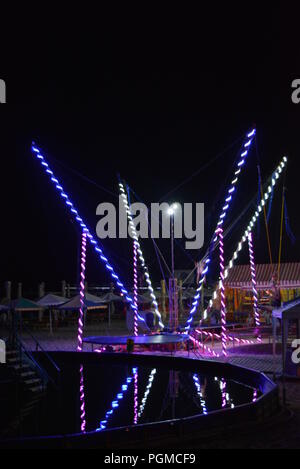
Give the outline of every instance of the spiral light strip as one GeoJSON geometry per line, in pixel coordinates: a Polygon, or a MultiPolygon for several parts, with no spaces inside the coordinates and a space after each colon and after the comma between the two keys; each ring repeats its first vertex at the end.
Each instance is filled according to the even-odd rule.
{"type": "Polygon", "coordinates": [[[223,229],[220,227],[217,232],[219,239],[219,248],[220,270],[220,279],[221,301],[221,328],[222,352],[223,356],[227,357],[227,342],[226,319],[226,303],[225,292],[224,279],[225,281],[224,275],[225,269],[224,250],[223,229]]]}
{"type": "Polygon", "coordinates": [[[83,365],[80,365],[80,412],[81,428],[81,432],[83,432],[84,433],[86,429],[85,408],[85,399],[84,386],[84,382],[83,365]]]}
{"type": "Polygon", "coordinates": [[[142,414],[143,414],[146,403],[152,386],[157,369],[155,368],[151,370],[145,392],[138,411],[138,418],[141,418],[142,414]]]}
{"type": "MultiPolygon", "coordinates": [[[[260,325],[260,317],[258,309],[258,294],[257,290],[256,271],[255,260],[254,256],[253,239],[252,233],[251,231],[248,235],[248,239],[249,253],[250,260],[251,278],[252,282],[253,302],[254,316],[255,320],[255,324],[258,328],[260,325]]],[[[257,338],[258,342],[261,342],[261,338],[259,337],[257,338]]]]}
{"type": "Polygon", "coordinates": [[[78,340],[77,351],[80,352],[82,351],[82,345],[83,341],[82,339],[83,335],[84,319],[85,295],[85,279],[86,257],[86,233],[84,232],[82,233],[81,254],[81,261],[80,284],[80,305],[78,323],[78,340]]]}
{"type": "Polygon", "coordinates": [[[124,395],[128,390],[129,384],[132,382],[134,373],[136,369],[134,367],[132,370],[132,375],[126,378],[126,382],[122,385],[121,390],[117,395],[115,399],[112,402],[110,410],[106,412],[105,417],[104,419],[100,421],[100,426],[95,430],[98,431],[102,431],[106,429],[108,424],[109,419],[110,419],[114,412],[119,406],[119,402],[123,399],[124,395]]]}
{"type": "MultiPolygon", "coordinates": [[[[237,246],[236,250],[233,255],[233,256],[225,270],[225,280],[227,277],[229,272],[232,268],[236,259],[238,258],[238,255],[247,239],[249,234],[254,228],[256,223],[259,216],[263,211],[263,207],[264,207],[272,192],[272,189],[276,184],[279,179],[282,172],[287,163],[288,159],[285,155],[276,169],[273,173],[271,178],[271,182],[268,186],[267,189],[263,195],[255,213],[251,219],[249,224],[237,246]]],[[[217,297],[217,292],[220,288],[220,284],[214,291],[212,299],[209,301],[208,308],[204,310],[203,319],[206,319],[208,314],[208,309],[212,306],[214,301],[217,297]]]]}
{"type": "MultiPolygon", "coordinates": [[[[128,302],[132,310],[135,311],[132,298],[129,295],[123,284],[120,280],[114,269],[110,264],[108,260],[105,256],[102,250],[81,217],[57,178],[42,154],[39,148],[33,143],[31,148],[33,153],[40,162],[43,168],[58,191],[61,197],[64,201],[71,214],[76,221],[80,225],[81,230],[85,232],[89,241],[93,246],[96,252],[100,259],[104,264],[107,270],[118,288],[124,296],[128,302]]],[[[138,315],[139,320],[146,324],[144,318],[138,315]]]]}
{"type": "Polygon", "coordinates": [[[145,261],[138,238],[132,215],[130,209],[127,195],[123,185],[120,181],[119,187],[121,194],[122,201],[127,214],[130,229],[132,238],[136,241],[138,256],[144,271],[145,278],[149,292],[150,292],[151,300],[155,312],[158,318],[159,325],[163,330],[164,326],[161,315],[158,309],[158,304],[155,296],[154,291],[147,266],[146,267],[145,261]]]}
{"type": "Polygon", "coordinates": [[[133,274],[134,278],[133,298],[134,310],[135,308],[134,317],[134,336],[138,336],[138,276],[137,255],[137,245],[135,239],[133,242],[133,270],[134,270],[133,274]]]}
{"type": "MultiPolygon", "coordinates": [[[[213,241],[214,244],[218,238],[217,234],[219,228],[223,226],[224,222],[233,199],[233,195],[236,189],[240,174],[245,163],[246,159],[248,153],[256,132],[256,129],[254,129],[246,135],[246,138],[243,144],[242,150],[234,175],[233,179],[226,195],[225,201],[219,218],[215,232],[216,236],[213,241]]],[[[201,294],[202,285],[204,281],[209,268],[209,264],[212,258],[208,257],[205,262],[206,265],[200,277],[198,285],[192,306],[187,320],[185,329],[188,330],[190,329],[193,317],[198,307],[201,294]]]]}

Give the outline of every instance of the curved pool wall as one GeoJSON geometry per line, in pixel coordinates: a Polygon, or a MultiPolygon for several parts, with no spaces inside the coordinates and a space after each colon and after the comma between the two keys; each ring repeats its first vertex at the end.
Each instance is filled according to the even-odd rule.
{"type": "MultiPolygon", "coordinates": [[[[202,374],[209,376],[221,376],[225,379],[232,380],[260,390],[261,394],[256,401],[231,408],[211,412],[207,415],[202,414],[166,421],[134,425],[97,432],[82,433],[28,438],[0,441],[0,447],[37,448],[104,448],[111,449],[170,447],[174,445],[180,448],[180,442],[204,438],[209,438],[210,434],[215,438],[231,428],[243,427],[248,424],[260,423],[275,414],[279,407],[278,388],[270,379],[260,372],[222,362],[199,360],[188,358],[154,355],[106,353],[102,354],[93,353],[55,352],[51,356],[59,363],[63,362],[65,367],[70,363],[74,364],[95,365],[104,360],[106,364],[124,364],[131,366],[157,367],[168,370],[174,370],[202,374]]],[[[36,353],[36,358],[43,364],[43,353],[36,353]]]]}

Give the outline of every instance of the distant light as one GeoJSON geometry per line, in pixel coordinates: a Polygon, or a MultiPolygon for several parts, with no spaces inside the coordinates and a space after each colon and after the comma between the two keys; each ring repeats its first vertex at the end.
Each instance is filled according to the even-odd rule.
{"type": "Polygon", "coordinates": [[[178,208],[178,204],[177,203],[173,203],[168,209],[167,211],[168,215],[173,216],[178,208]]]}

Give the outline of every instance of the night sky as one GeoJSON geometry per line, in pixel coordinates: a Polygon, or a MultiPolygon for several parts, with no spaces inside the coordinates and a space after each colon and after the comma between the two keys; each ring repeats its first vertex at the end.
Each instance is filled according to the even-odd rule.
{"type": "MultiPolygon", "coordinates": [[[[203,250],[184,253],[180,246],[176,247],[176,268],[191,269],[195,259],[201,258],[211,237],[233,169],[233,165],[245,133],[255,122],[257,129],[257,145],[252,148],[228,220],[229,225],[258,191],[257,162],[260,161],[263,180],[267,178],[284,154],[289,157],[286,179],[288,209],[291,227],[297,239],[294,246],[284,232],[282,261],[300,261],[299,180],[299,128],[300,106],[291,102],[291,81],[299,77],[290,45],[294,39],[285,36],[288,26],[279,16],[269,18],[268,27],[262,27],[258,38],[254,23],[247,29],[248,41],[236,49],[243,29],[240,24],[230,44],[224,46],[222,34],[214,43],[204,45],[202,36],[185,37],[185,49],[179,36],[172,46],[172,65],[163,60],[153,65],[147,59],[148,48],[130,58],[126,55],[123,41],[103,45],[100,37],[93,40],[93,48],[77,50],[77,40],[70,44],[45,46],[42,54],[30,54],[35,58],[28,61],[23,57],[16,61],[14,69],[1,70],[0,75],[7,83],[7,105],[0,105],[1,139],[0,146],[2,167],[1,188],[2,223],[1,230],[1,286],[5,280],[23,281],[26,290],[36,294],[38,282],[44,280],[49,288],[59,290],[61,278],[74,283],[78,278],[78,229],[72,222],[57,193],[29,151],[32,139],[41,147],[67,191],[92,230],[97,226],[96,207],[102,201],[114,202],[118,189],[117,173],[121,175],[140,198],[147,203],[159,201],[204,202],[206,219],[205,232],[206,243],[203,250]],[[111,56],[116,49],[123,60],[117,68],[104,64],[102,48],[111,56]],[[173,192],[173,189],[190,177],[189,181],[173,192]]],[[[100,241],[105,251],[126,285],[131,286],[132,245],[124,240],[100,241]]],[[[277,261],[278,253],[282,183],[279,183],[274,199],[270,224],[273,258],[277,261]]],[[[104,270],[90,250],[88,258],[88,282],[109,284],[104,270]]],[[[255,236],[257,263],[269,262],[262,217],[255,236]]],[[[146,259],[156,283],[161,278],[151,239],[142,242],[146,259]]],[[[229,258],[250,217],[251,209],[226,240],[225,250],[229,258]]],[[[158,241],[168,263],[170,258],[169,242],[158,241]]],[[[160,47],[161,58],[171,45],[160,47]]],[[[216,280],[214,264],[210,280],[216,280]]],[[[239,262],[248,262],[245,254],[239,262]]]]}

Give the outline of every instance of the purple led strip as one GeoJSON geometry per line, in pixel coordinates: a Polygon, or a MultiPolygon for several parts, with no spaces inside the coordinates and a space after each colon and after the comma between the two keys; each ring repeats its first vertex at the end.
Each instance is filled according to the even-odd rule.
{"type": "MultiPolygon", "coordinates": [[[[99,245],[84,222],[79,213],[69,198],[69,197],[56,177],[50,167],[46,161],[39,148],[33,142],[32,147],[32,151],[40,162],[45,171],[48,175],[51,181],[59,192],[70,212],[81,228],[81,230],[85,232],[90,242],[93,246],[97,254],[100,258],[115,283],[128,302],[132,310],[135,311],[135,309],[132,298],[129,295],[123,284],[120,280],[114,269],[110,264],[99,245]]],[[[146,324],[144,318],[138,314],[138,319],[146,324]]]]}
{"type": "Polygon", "coordinates": [[[134,374],[134,424],[137,424],[138,422],[138,370],[136,367],[134,374]]]}
{"type": "Polygon", "coordinates": [[[135,311],[134,314],[134,336],[138,336],[138,282],[137,261],[137,245],[135,240],[133,240],[133,271],[134,269],[133,275],[134,279],[133,296],[133,302],[135,311]]]}
{"type": "Polygon", "coordinates": [[[221,328],[222,334],[221,332],[222,344],[222,352],[223,356],[227,357],[227,342],[226,319],[226,309],[225,288],[224,283],[225,277],[224,275],[225,271],[224,248],[223,234],[223,230],[221,227],[218,229],[219,243],[219,247],[220,269],[220,278],[221,310],[221,328]]]}
{"type": "MultiPolygon", "coordinates": [[[[217,233],[219,228],[223,226],[226,217],[231,204],[238,180],[243,166],[244,166],[248,152],[255,135],[256,130],[254,129],[246,135],[246,140],[243,145],[242,151],[235,171],[234,176],[225,199],[225,203],[222,209],[221,215],[220,215],[215,232],[216,236],[213,241],[214,244],[218,238],[217,233]]],[[[190,312],[186,324],[185,329],[188,330],[190,329],[193,317],[198,307],[199,302],[201,294],[202,285],[204,281],[209,268],[209,263],[211,262],[211,258],[209,256],[205,261],[206,266],[203,271],[199,280],[198,286],[190,312]]]]}
{"type": "Polygon", "coordinates": [[[84,232],[82,233],[81,254],[81,261],[80,284],[80,305],[78,323],[78,340],[77,351],[80,352],[82,351],[82,345],[83,341],[82,339],[83,335],[83,331],[85,300],[85,279],[86,257],[86,233],[84,232]]]}
{"type": "Polygon", "coordinates": [[[80,414],[81,426],[81,430],[84,434],[86,428],[85,409],[85,401],[84,384],[83,365],[80,365],[80,414]]]}

